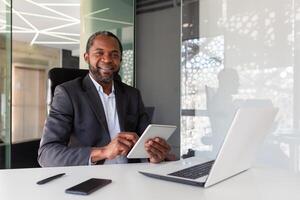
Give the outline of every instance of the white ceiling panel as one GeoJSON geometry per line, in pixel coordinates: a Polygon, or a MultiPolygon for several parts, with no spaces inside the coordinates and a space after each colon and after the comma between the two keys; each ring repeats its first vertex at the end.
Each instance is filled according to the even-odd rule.
{"type": "MultiPolygon", "coordinates": [[[[56,48],[72,50],[79,49],[80,37],[80,0],[13,0],[13,14],[12,18],[13,32],[13,39],[27,42],[31,44],[38,44],[56,48]]],[[[6,0],[0,0],[1,2],[6,0]]],[[[0,31],[2,30],[0,26],[0,31]]]]}

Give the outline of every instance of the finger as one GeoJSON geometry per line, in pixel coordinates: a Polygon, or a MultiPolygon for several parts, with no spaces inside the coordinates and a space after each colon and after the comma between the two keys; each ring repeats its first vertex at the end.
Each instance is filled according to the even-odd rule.
{"type": "Polygon", "coordinates": [[[153,139],[151,139],[147,141],[144,146],[146,147],[144,148],[150,148],[148,149],[153,148],[154,148],[162,152],[167,152],[168,149],[163,146],[159,145],[161,144],[154,141],[156,140],[153,139]]]}
{"type": "Polygon", "coordinates": [[[112,148],[112,151],[114,151],[118,153],[119,154],[123,151],[128,151],[132,148],[128,146],[128,144],[126,145],[125,143],[124,145],[125,141],[121,142],[120,140],[122,139],[118,138],[115,138],[113,142],[113,144],[111,148],[112,148]]]}
{"type": "Polygon", "coordinates": [[[158,163],[162,160],[155,154],[154,154],[150,151],[148,152],[149,156],[149,159],[151,163],[158,163]]]}
{"type": "Polygon", "coordinates": [[[149,152],[155,157],[157,157],[161,160],[163,160],[165,156],[165,153],[164,153],[157,149],[152,147],[151,145],[150,148],[149,147],[147,152],[149,152]]]}
{"type": "Polygon", "coordinates": [[[167,154],[169,152],[169,148],[165,146],[161,145],[162,144],[155,141],[154,142],[150,142],[149,144],[150,148],[154,148],[159,151],[163,154],[167,154]]]}
{"type": "Polygon", "coordinates": [[[129,149],[133,147],[134,143],[132,141],[125,139],[121,137],[117,137],[118,144],[119,143],[123,145],[127,145],[125,146],[129,149]]]}
{"type": "Polygon", "coordinates": [[[144,146],[146,151],[150,151],[149,150],[151,147],[150,143],[153,143],[150,141],[146,141],[148,142],[145,142],[144,146]]]}
{"type": "Polygon", "coordinates": [[[155,156],[156,155],[154,151],[153,153],[152,147],[153,148],[151,145],[153,141],[148,141],[150,142],[145,143],[144,147],[145,145],[145,149],[149,155],[151,158],[151,156],[155,156]]]}
{"type": "Polygon", "coordinates": [[[137,134],[133,132],[122,132],[117,135],[125,139],[132,141],[134,143],[136,143],[138,139],[139,138],[137,134]]]}
{"type": "Polygon", "coordinates": [[[145,147],[150,147],[150,144],[154,142],[154,140],[152,139],[148,139],[144,144],[145,147]]]}
{"type": "Polygon", "coordinates": [[[168,152],[171,148],[170,145],[166,142],[167,141],[161,138],[157,137],[155,138],[154,139],[154,140],[157,144],[158,142],[160,146],[162,146],[167,149],[168,152]]]}
{"type": "Polygon", "coordinates": [[[152,148],[151,143],[154,141],[150,142],[150,140],[146,145],[145,143],[145,148],[149,156],[149,161],[152,163],[158,163],[162,161],[163,159],[164,161],[164,156],[163,156],[160,154],[158,154],[157,150],[153,149],[153,146],[152,148]]]}
{"type": "Polygon", "coordinates": [[[171,149],[170,145],[163,139],[158,137],[155,138],[149,139],[148,139],[145,144],[148,143],[146,144],[150,144],[152,140],[153,144],[154,143],[158,144],[162,148],[166,149],[166,151],[170,151],[171,149]]]}
{"type": "Polygon", "coordinates": [[[164,160],[157,155],[155,154],[153,155],[149,158],[151,163],[158,163],[164,160]]]}
{"type": "Polygon", "coordinates": [[[124,151],[120,151],[122,152],[120,153],[122,156],[126,156],[128,152],[129,151],[122,150],[124,151]]]}

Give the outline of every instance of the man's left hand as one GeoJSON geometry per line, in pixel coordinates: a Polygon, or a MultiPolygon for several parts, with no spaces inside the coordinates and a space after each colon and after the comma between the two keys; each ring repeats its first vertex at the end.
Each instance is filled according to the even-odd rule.
{"type": "Polygon", "coordinates": [[[158,137],[151,139],[145,142],[145,149],[149,155],[150,157],[149,159],[151,163],[158,163],[165,160],[169,153],[171,149],[170,145],[163,139],[158,137]]]}

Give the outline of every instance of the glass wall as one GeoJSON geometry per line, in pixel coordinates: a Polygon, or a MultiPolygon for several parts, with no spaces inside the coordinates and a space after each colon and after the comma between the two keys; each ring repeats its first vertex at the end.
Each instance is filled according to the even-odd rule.
{"type": "MultiPolygon", "coordinates": [[[[13,8],[12,13],[12,102],[12,144],[16,144],[33,141],[38,143],[41,136],[44,123],[47,113],[47,93],[48,71],[55,67],[71,67],[63,65],[62,51],[68,51],[79,50],[80,14],[80,7],[79,0],[70,0],[64,4],[56,0],[35,1],[13,0],[12,3],[13,8]]],[[[28,151],[37,151],[31,147],[28,147],[28,151]]],[[[22,155],[11,155],[17,157],[22,155]]]]}
{"type": "MultiPolygon", "coordinates": [[[[83,55],[85,51],[86,42],[90,35],[97,31],[105,30],[113,33],[117,35],[121,42],[123,46],[123,58],[120,73],[123,82],[130,85],[134,85],[134,32],[135,0],[117,0],[113,1],[109,0],[95,0],[87,1],[81,0],[81,36],[80,43],[81,55],[83,55]]],[[[84,61],[83,57],[80,58],[81,67],[88,68],[87,64],[84,61]]]]}
{"type": "Polygon", "coordinates": [[[37,151],[36,146],[41,136],[44,123],[47,113],[47,92],[48,84],[47,75],[49,70],[55,67],[72,68],[79,68],[79,57],[84,56],[80,52],[80,40],[84,43],[83,48],[85,48],[86,39],[93,32],[100,30],[108,30],[113,32],[120,38],[124,48],[121,75],[124,81],[130,85],[134,84],[134,0],[104,1],[82,1],[82,10],[80,4],[80,0],[70,0],[63,2],[59,0],[28,1],[18,0],[11,1],[5,0],[1,0],[0,6],[0,101],[0,168],[7,168],[14,167],[14,159],[36,161],[37,151]],[[15,151],[11,151],[10,147],[17,148],[25,143],[31,145],[25,148],[32,154],[27,158],[23,157],[25,155],[15,155],[15,151]],[[85,12],[80,13],[80,10],[85,12]],[[80,25],[82,29],[80,32],[80,25]]]}
{"type": "Polygon", "coordinates": [[[300,158],[299,150],[300,138],[300,105],[299,86],[300,76],[299,72],[300,52],[300,26],[299,21],[300,17],[300,0],[277,1],[265,0],[250,1],[228,0],[208,0],[194,1],[182,0],[182,7],[181,90],[181,108],[182,112],[181,121],[182,139],[181,137],[182,154],[188,153],[188,149],[194,149],[197,153],[215,157],[221,145],[237,109],[244,106],[255,107],[273,106],[279,108],[279,112],[271,130],[258,154],[258,161],[265,164],[269,164],[299,172],[300,168],[299,162],[300,158]]]}
{"type": "Polygon", "coordinates": [[[10,129],[11,117],[11,72],[11,11],[11,1],[7,0],[5,1],[0,1],[0,168],[10,168],[10,163],[11,133],[10,129]]]}

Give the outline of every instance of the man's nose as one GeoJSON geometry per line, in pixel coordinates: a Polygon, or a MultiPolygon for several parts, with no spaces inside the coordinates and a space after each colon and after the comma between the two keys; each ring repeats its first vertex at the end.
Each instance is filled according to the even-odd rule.
{"type": "Polygon", "coordinates": [[[108,63],[112,62],[112,58],[110,54],[106,53],[102,55],[104,56],[101,57],[101,61],[107,63],[108,63]]]}

